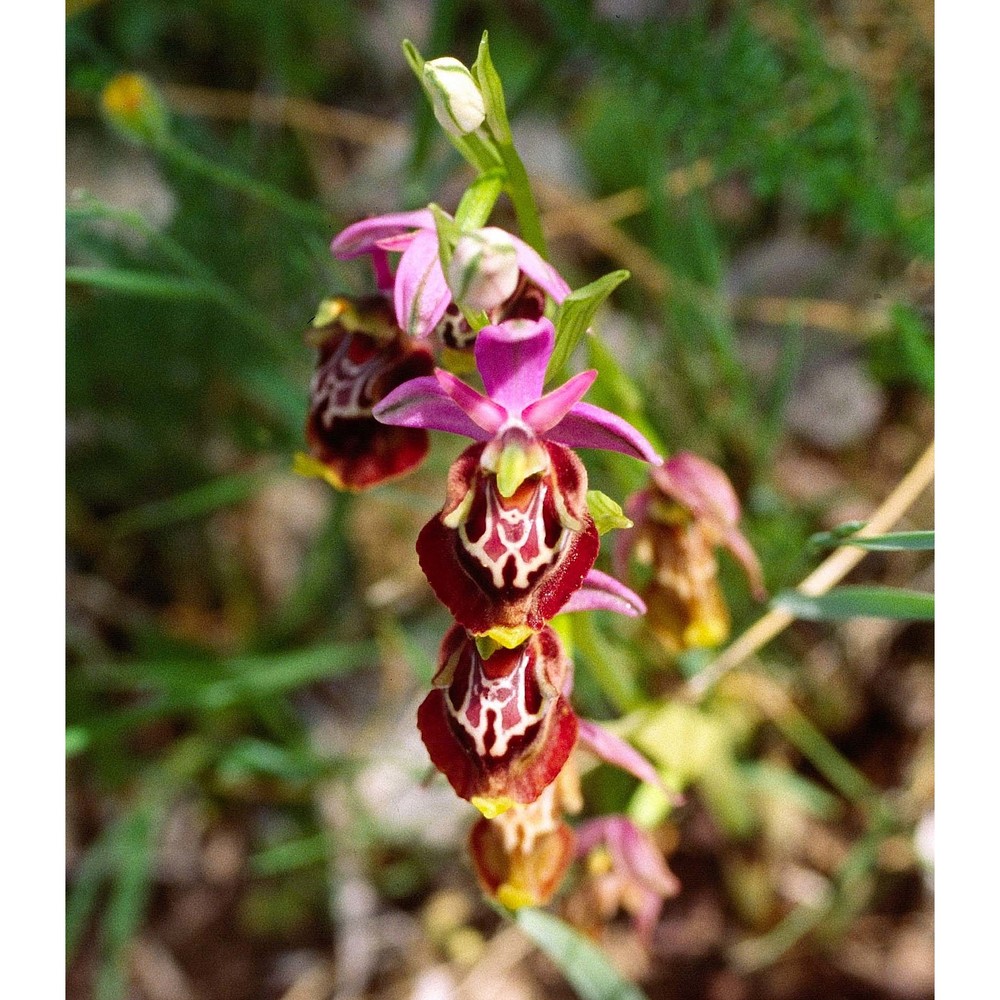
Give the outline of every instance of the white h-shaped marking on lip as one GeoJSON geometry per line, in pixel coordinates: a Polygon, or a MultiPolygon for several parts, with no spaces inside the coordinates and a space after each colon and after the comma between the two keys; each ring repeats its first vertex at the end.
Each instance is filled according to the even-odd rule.
{"type": "Polygon", "coordinates": [[[474,741],[477,755],[483,757],[487,755],[485,740],[487,731],[492,729],[494,741],[488,753],[494,757],[504,757],[512,739],[523,734],[533,725],[541,721],[545,716],[548,706],[545,697],[537,713],[528,713],[526,706],[526,670],[529,654],[527,646],[521,653],[513,670],[503,677],[491,680],[483,675],[481,661],[476,653],[472,653],[473,663],[464,699],[460,708],[456,710],[447,694],[445,700],[450,714],[474,741]],[[508,729],[502,726],[503,709],[516,697],[519,722],[508,729]],[[478,724],[472,727],[468,714],[474,695],[479,703],[480,711],[478,724]],[[491,711],[493,716],[492,727],[490,723],[491,711]]]}
{"type": "Polygon", "coordinates": [[[508,558],[513,558],[517,569],[513,582],[514,588],[523,589],[528,588],[530,575],[538,568],[553,561],[566,545],[570,535],[560,526],[560,534],[555,546],[550,548],[545,542],[544,502],[549,486],[544,482],[540,482],[526,512],[515,508],[505,509],[497,499],[495,481],[492,477],[485,482],[486,498],[485,528],[481,538],[474,542],[470,540],[465,522],[459,528],[460,538],[465,549],[490,573],[493,585],[500,590],[504,585],[503,572],[508,558]],[[521,552],[521,547],[533,529],[537,532],[538,552],[534,558],[526,561],[521,552]],[[486,552],[486,543],[495,535],[505,550],[496,560],[486,552]]]}
{"type": "Polygon", "coordinates": [[[336,348],[332,355],[313,375],[311,385],[313,395],[325,395],[326,405],[321,415],[323,422],[328,425],[332,419],[370,416],[373,404],[362,402],[372,381],[384,365],[384,360],[378,353],[361,362],[354,362],[349,358],[348,353],[353,334],[346,334],[336,348]],[[340,404],[336,402],[335,395],[346,385],[348,392],[347,402],[340,404]]]}

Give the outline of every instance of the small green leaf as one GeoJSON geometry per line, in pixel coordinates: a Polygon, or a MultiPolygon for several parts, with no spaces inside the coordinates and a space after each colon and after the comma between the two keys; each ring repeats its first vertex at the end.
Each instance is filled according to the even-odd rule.
{"type": "Polygon", "coordinates": [[[455,220],[461,230],[472,230],[480,228],[485,225],[502,190],[507,175],[503,169],[497,168],[482,174],[470,185],[463,195],[456,212],[455,220]]]}
{"type": "Polygon", "coordinates": [[[902,589],[878,586],[844,586],[817,597],[809,596],[796,591],[786,591],[777,595],[772,603],[776,607],[782,608],[799,618],[812,621],[829,620],[843,620],[858,617],[875,617],[906,620],[934,620],[934,595],[902,589]]]}
{"type": "Polygon", "coordinates": [[[853,521],[850,525],[842,525],[832,531],[815,534],[809,540],[809,545],[814,548],[824,548],[849,545],[872,551],[934,551],[934,530],[901,532],[863,537],[854,537],[854,532],[864,525],[853,521]]]}
{"type": "Polygon", "coordinates": [[[524,908],[513,914],[514,921],[559,968],[582,1000],[647,1000],[645,994],[636,986],[621,976],[597,947],[572,927],[542,909],[524,908]]]}
{"type": "Polygon", "coordinates": [[[599,307],[618,286],[631,276],[628,270],[616,270],[570,293],[558,309],[555,322],[556,332],[555,346],[547,370],[547,379],[553,379],[557,377],[582,337],[590,326],[599,307]]]}
{"type": "Polygon", "coordinates": [[[463,233],[455,220],[435,203],[431,203],[428,207],[433,216],[439,243],[439,253],[442,269],[446,272],[456,243],[463,233]]]}
{"type": "Polygon", "coordinates": [[[331,846],[329,834],[323,832],[282,843],[266,848],[251,856],[249,861],[251,872],[264,878],[283,874],[327,861],[331,853],[331,846]]]}
{"type": "Polygon", "coordinates": [[[416,46],[408,39],[404,39],[401,45],[404,55],[408,64],[423,86],[423,69],[425,61],[416,46]]]}
{"type": "Polygon", "coordinates": [[[493,137],[498,144],[507,145],[513,142],[506,110],[506,104],[501,80],[493,64],[490,54],[488,40],[488,32],[484,31],[478,51],[477,59],[472,68],[472,72],[483,95],[486,109],[486,123],[493,137]]]}
{"type": "Polygon", "coordinates": [[[590,489],[587,493],[587,507],[601,536],[612,530],[632,528],[633,523],[629,518],[625,516],[620,505],[601,491],[590,489]]]}
{"type": "Polygon", "coordinates": [[[814,549],[828,547],[833,547],[843,544],[843,540],[855,534],[866,526],[866,522],[857,520],[843,523],[827,532],[820,532],[811,536],[808,541],[808,546],[814,549]]]}

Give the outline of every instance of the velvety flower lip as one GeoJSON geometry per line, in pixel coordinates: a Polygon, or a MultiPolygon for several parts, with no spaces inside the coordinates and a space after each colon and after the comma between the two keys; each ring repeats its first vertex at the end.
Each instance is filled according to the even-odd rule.
{"type": "MultiPolygon", "coordinates": [[[[664,785],[656,770],[641,754],[615,734],[594,722],[578,719],[569,704],[574,669],[553,629],[547,626],[512,649],[497,648],[485,656],[473,636],[455,624],[442,641],[434,687],[418,710],[418,727],[434,766],[446,776],[458,795],[471,801],[488,816],[498,815],[514,804],[534,801],[562,769],[577,742],[602,759],[661,789],[674,802],[682,801],[664,785]]],[[[592,574],[603,587],[610,579],[604,574],[592,574]]]]}
{"type": "Polygon", "coordinates": [[[497,438],[506,428],[519,427],[539,439],[573,447],[589,447],[617,451],[658,466],[662,461],[646,438],[625,421],[609,411],[580,401],[597,376],[596,370],[582,372],[547,394],[543,394],[546,369],[553,350],[555,332],[551,321],[543,317],[536,320],[511,320],[482,328],[475,342],[475,360],[486,390],[485,396],[449,373],[437,368],[434,376],[417,379],[403,385],[383,399],[374,411],[376,418],[387,424],[459,432],[482,442],[497,438]]]}
{"type": "Polygon", "coordinates": [[[600,546],[598,531],[586,509],[586,471],[576,456],[564,446],[541,442],[546,472],[528,478],[506,498],[497,487],[497,476],[483,468],[483,455],[489,445],[479,443],[465,450],[452,465],[449,475],[445,507],[421,529],[416,546],[421,567],[436,595],[460,624],[475,634],[491,636],[502,645],[515,645],[560,612],[591,570],[600,546]]]}
{"type": "MultiPolygon", "coordinates": [[[[373,259],[388,252],[401,252],[393,288],[394,305],[399,326],[410,335],[419,338],[426,337],[437,327],[453,298],[441,265],[438,236],[432,213],[427,208],[410,212],[394,213],[363,220],[345,228],[331,243],[331,252],[340,259],[349,259],[372,253],[373,259]]],[[[570,292],[570,288],[557,272],[532,248],[517,237],[504,233],[504,238],[513,244],[518,270],[559,304],[570,292]]],[[[500,231],[491,226],[476,232],[487,234],[487,238],[500,231]]]]}
{"type": "Polygon", "coordinates": [[[563,692],[571,666],[553,630],[546,628],[514,649],[498,649],[484,660],[471,636],[459,626],[452,626],[442,644],[434,688],[418,709],[418,727],[434,766],[445,775],[460,798],[488,803],[495,815],[511,804],[533,802],[558,775],[577,742],[577,719],[563,692]]]}
{"type": "Polygon", "coordinates": [[[433,369],[432,357],[425,347],[414,343],[397,328],[386,299],[376,297],[358,300],[335,298],[322,303],[319,321],[324,324],[311,330],[308,337],[320,350],[311,386],[306,432],[311,455],[297,458],[297,467],[302,473],[321,476],[337,489],[364,490],[410,471],[422,462],[429,448],[428,434],[419,430],[386,427],[372,417],[372,406],[395,386],[433,369]]]}

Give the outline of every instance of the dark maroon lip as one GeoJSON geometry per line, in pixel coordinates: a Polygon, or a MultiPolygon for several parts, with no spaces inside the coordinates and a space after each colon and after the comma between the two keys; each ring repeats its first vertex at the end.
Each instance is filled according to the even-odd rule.
{"type": "Polygon", "coordinates": [[[444,636],[436,685],[418,709],[418,727],[433,764],[444,774],[460,798],[507,798],[520,803],[533,802],[556,777],[576,745],[578,723],[564,692],[570,664],[555,634],[547,628],[513,650],[498,650],[484,662],[472,638],[456,625],[444,636]]]}
{"type": "Polygon", "coordinates": [[[430,438],[426,430],[382,425],[372,415],[372,407],[400,384],[433,371],[433,357],[423,345],[417,345],[396,328],[385,300],[373,299],[356,302],[356,311],[385,328],[385,337],[349,329],[337,320],[319,333],[319,355],[310,390],[310,406],[306,424],[306,436],[312,456],[328,468],[334,481],[345,490],[363,490],[408,473],[421,464],[429,451],[430,438]]]}
{"type": "Polygon", "coordinates": [[[451,468],[445,508],[422,529],[416,543],[420,564],[436,595],[459,623],[473,633],[482,634],[496,628],[527,627],[537,631],[562,609],[594,564],[599,548],[599,534],[585,507],[586,474],[576,456],[566,447],[546,443],[552,461],[550,473],[526,484],[517,496],[506,501],[497,495],[491,475],[480,468],[478,460],[484,446],[474,445],[461,454],[451,468]],[[537,512],[539,527],[524,532],[523,549],[507,552],[489,532],[497,533],[501,517],[535,516],[537,512]],[[472,495],[465,521],[458,528],[446,525],[444,521],[461,507],[471,491],[472,495]],[[553,554],[526,573],[518,586],[515,581],[520,565],[529,565],[547,550],[553,554]],[[576,531],[560,521],[560,504],[582,528],[576,531]]]}

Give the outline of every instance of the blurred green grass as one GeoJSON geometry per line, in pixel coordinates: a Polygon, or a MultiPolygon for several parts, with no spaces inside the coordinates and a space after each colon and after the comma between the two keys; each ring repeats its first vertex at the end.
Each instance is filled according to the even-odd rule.
{"type": "MultiPolygon", "coordinates": [[[[374,609],[365,600],[373,548],[412,547],[412,507],[434,509],[444,458],[423,478],[379,492],[394,534],[364,538],[365,499],[329,495],[304,544],[293,515],[304,494],[286,493],[288,563],[280,597],[267,591],[252,541],[276,508],[254,508],[269,489],[287,486],[292,454],[300,448],[312,357],[300,336],[322,296],[360,288],[359,272],[331,260],[326,243],[361,207],[366,184],[378,202],[411,206],[440,196],[459,167],[406,71],[387,7],[295,0],[278,6],[247,0],[160,3],[108,0],[67,18],[70,158],[68,226],[67,419],[70,776],[80,795],[110,817],[89,842],[71,882],[68,948],[75,953],[104,894],[98,997],[122,996],[128,944],[145,917],[158,835],[169,803],[191,793],[213,802],[265,778],[299,801],[330,776],[330,759],[312,748],[300,691],[362,667],[365,685],[385,682],[372,668],[397,648],[426,675],[441,621],[426,601],[374,609]],[[414,127],[399,164],[380,164],[381,150],[251,120],[215,122],[173,107],[173,153],[137,149],[103,126],[95,110],[102,85],[122,71],[143,71],[159,84],[191,84],[314,101],[414,127]]],[[[680,4],[646,22],[603,17],[587,4],[545,0],[508,6],[439,1],[407,28],[427,53],[470,57],[484,27],[509,94],[516,135],[529,110],[578,166],[556,181],[586,200],[638,188],[646,207],[618,224],[673,279],[667,294],[654,296],[635,279],[614,293],[615,304],[632,318],[624,350],[594,341],[590,359],[602,372],[591,398],[656,431],[668,448],[694,447],[727,467],[747,503],[747,529],[775,590],[794,585],[812,563],[806,540],[820,525],[823,504],[793,504],[773,488],[774,459],[787,439],[786,404],[816,335],[793,318],[778,330],[778,360],[765,380],[750,372],[725,285],[735,259],[780,232],[796,230],[828,244],[845,260],[864,259],[869,283],[890,289],[885,324],[846,341],[886,393],[918,399],[933,392],[933,342],[924,304],[905,276],[933,259],[932,45],[910,8],[884,5],[882,64],[863,62],[862,28],[799,4],[680,4]],[[702,160],[711,165],[712,183],[672,195],[663,179],[702,160]]],[[[332,852],[322,817],[307,808],[298,838],[257,855],[259,871],[281,871],[283,848],[316,866],[332,852]]],[[[611,259],[577,234],[561,239],[556,252],[577,286],[629,261],[611,259]]],[[[643,482],[636,465],[588,454],[593,485],[620,499],[643,482]]],[[[723,574],[738,629],[757,613],[730,566],[723,574]]],[[[591,676],[580,677],[579,695],[596,714],[610,713],[609,696],[591,676]]],[[[595,643],[629,643],[606,623],[598,623],[595,643]]],[[[620,806],[632,790],[609,787],[607,797],[620,806]]]]}

